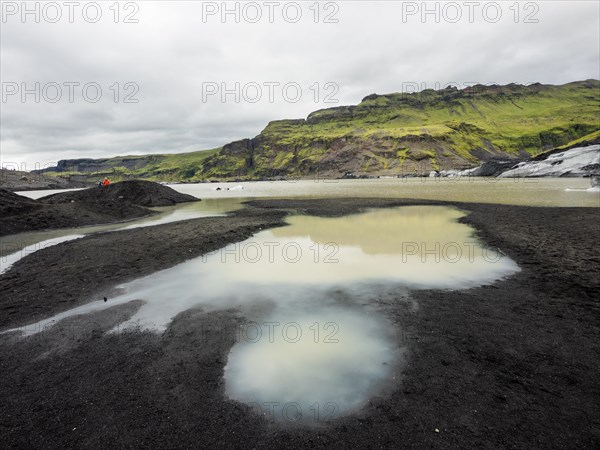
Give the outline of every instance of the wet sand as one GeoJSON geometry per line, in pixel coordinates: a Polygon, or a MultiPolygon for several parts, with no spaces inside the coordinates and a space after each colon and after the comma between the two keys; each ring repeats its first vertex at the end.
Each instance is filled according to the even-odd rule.
{"type": "Polygon", "coordinates": [[[328,216],[354,213],[368,208],[414,204],[449,204],[470,212],[462,221],[471,224],[485,243],[506,253],[521,266],[522,272],[489,286],[459,291],[412,291],[416,309],[392,291],[379,295],[378,307],[398,328],[398,347],[408,346],[407,365],[386,394],[373,398],[361,412],[313,427],[285,426],[254,414],[247,406],[227,399],[224,393],[223,369],[235,337],[222,331],[247,321],[241,309],[206,313],[200,308],[180,313],[163,335],[128,330],[111,336],[102,333],[134,313],[139,304],[126,305],[67,321],[24,341],[13,334],[0,337],[0,416],[0,442],[3,447],[115,446],[120,447],[307,447],[485,447],[592,448],[600,445],[600,309],[597,298],[600,287],[600,256],[596,240],[600,232],[600,208],[542,208],[404,200],[338,199],[330,200],[267,200],[251,202],[252,206],[229,217],[210,218],[90,236],[45,249],[21,260],[0,279],[0,330],[19,326],[106,295],[110,303],[111,287],[247,238],[260,229],[281,225],[286,211],[328,216]]]}

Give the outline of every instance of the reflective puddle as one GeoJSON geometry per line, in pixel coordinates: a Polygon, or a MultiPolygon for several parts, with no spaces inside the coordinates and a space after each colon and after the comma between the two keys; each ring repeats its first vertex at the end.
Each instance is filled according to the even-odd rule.
{"type": "Polygon", "coordinates": [[[240,339],[232,347],[224,373],[227,395],[281,421],[309,423],[322,422],[359,409],[374,394],[393,379],[402,365],[404,349],[398,346],[395,328],[373,307],[378,287],[387,286],[399,293],[421,288],[460,289],[483,285],[515,273],[520,270],[511,259],[483,246],[474,236],[472,228],[457,221],[465,214],[453,208],[437,206],[413,206],[374,211],[338,218],[295,216],[288,219],[288,226],[262,232],[245,241],[122,286],[122,294],[108,301],[87,304],[25,328],[26,333],[33,334],[63,318],[77,314],[83,314],[139,299],[145,302],[131,320],[142,329],[163,331],[177,314],[199,305],[209,310],[239,308],[249,320],[240,339]]]}
{"type": "Polygon", "coordinates": [[[231,349],[224,373],[227,396],[250,405],[258,413],[280,422],[314,424],[336,419],[349,411],[357,410],[386,383],[392,382],[403,362],[403,351],[397,345],[393,335],[393,329],[386,319],[373,312],[366,314],[358,308],[346,308],[338,306],[322,306],[314,303],[308,312],[298,307],[296,311],[278,312],[258,321],[252,322],[241,328],[239,342],[231,349]]]}

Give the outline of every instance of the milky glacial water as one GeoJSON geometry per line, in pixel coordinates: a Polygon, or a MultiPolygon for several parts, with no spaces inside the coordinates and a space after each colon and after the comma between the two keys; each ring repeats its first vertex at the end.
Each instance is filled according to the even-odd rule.
{"type": "Polygon", "coordinates": [[[112,330],[118,331],[133,324],[141,329],[163,332],[176,315],[193,307],[215,310],[238,308],[253,324],[232,348],[224,372],[227,396],[250,405],[261,411],[269,405],[280,408],[272,411],[275,421],[310,423],[318,416],[320,422],[357,410],[382,386],[393,380],[403,360],[404,351],[394,338],[395,328],[371,305],[380,286],[389,286],[399,293],[421,288],[462,289],[489,283],[520,271],[514,261],[492,249],[488,249],[475,239],[471,227],[457,222],[464,213],[453,208],[437,206],[412,206],[372,211],[340,218],[322,218],[307,216],[289,217],[287,226],[261,232],[247,240],[121,286],[121,294],[104,302],[92,302],[24,328],[25,334],[34,334],[66,317],[83,314],[136,300],[144,300],[144,304],[131,319],[112,330]]]}
{"type": "Polygon", "coordinates": [[[36,200],[40,198],[54,194],[60,193],[78,191],[86,188],[74,188],[72,189],[56,189],[38,190],[18,191],[14,193],[36,200]]]}
{"type": "MultiPolygon", "coordinates": [[[[316,175],[311,179],[279,181],[182,184],[169,184],[168,186],[180,192],[204,199],[263,198],[287,198],[298,197],[315,198],[360,197],[404,198],[451,201],[473,203],[487,203],[528,206],[581,207],[600,207],[600,191],[590,189],[590,178],[493,178],[464,176],[452,178],[434,178],[426,177],[404,178],[391,178],[346,180],[328,179],[316,175]]],[[[16,193],[33,199],[67,190],[24,191],[16,193]]]]}
{"type": "Polygon", "coordinates": [[[175,184],[169,186],[175,190],[202,198],[232,198],[236,197],[251,198],[255,197],[296,198],[336,198],[353,197],[404,198],[462,202],[471,203],[486,203],[531,206],[578,207],[600,207],[600,192],[587,190],[590,186],[590,178],[543,178],[505,179],[461,176],[454,178],[389,178],[358,180],[328,180],[316,177],[309,180],[296,180],[265,182],[227,183],[175,184]],[[237,189],[240,185],[243,189],[232,191],[224,190],[228,187],[237,189]],[[222,190],[216,191],[215,186],[220,186],[222,190]]]}

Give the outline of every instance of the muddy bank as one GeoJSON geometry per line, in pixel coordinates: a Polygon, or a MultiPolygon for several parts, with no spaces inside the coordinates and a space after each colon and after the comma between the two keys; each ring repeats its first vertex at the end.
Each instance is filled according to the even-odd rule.
{"type": "MultiPolygon", "coordinates": [[[[599,256],[596,244],[600,210],[579,208],[533,208],[498,205],[455,204],[471,213],[463,220],[473,225],[483,240],[505,252],[522,267],[521,273],[487,287],[458,291],[415,291],[410,294],[418,305],[416,312],[393,291],[380,294],[376,300],[381,310],[399,327],[398,346],[409,348],[408,365],[388,396],[375,398],[360,412],[314,428],[279,426],[250,412],[245,405],[225,399],[222,374],[234,337],[221,331],[246,320],[240,309],[207,314],[198,308],[178,315],[164,335],[131,332],[103,335],[119,315],[131,314],[136,305],[70,321],[62,334],[57,330],[44,332],[29,340],[0,339],[0,367],[4,375],[0,390],[0,441],[7,446],[77,446],[160,447],[203,446],[267,448],[285,446],[417,448],[480,447],[594,448],[600,443],[600,383],[595,375],[600,372],[600,316],[596,296],[600,287],[599,256]]],[[[261,228],[281,224],[282,208],[329,216],[357,212],[365,208],[409,204],[433,204],[437,202],[365,199],[255,201],[252,208],[228,218],[213,218],[98,235],[48,248],[20,261],[0,280],[2,292],[12,293],[1,301],[4,328],[29,322],[31,318],[66,309],[99,288],[146,274],[243,238],[261,228]],[[96,275],[93,262],[82,256],[75,264],[70,248],[82,254],[108,248],[124,248],[123,256],[101,264],[96,275]]]]}
{"type": "Polygon", "coordinates": [[[284,213],[279,211],[243,211],[230,216],[198,219],[138,229],[96,234],[43,249],[16,262],[10,270],[0,277],[0,291],[6,293],[0,303],[0,328],[10,325],[24,325],[31,322],[31,318],[42,318],[50,314],[66,310],[91,299],[96,300],[111,296],[111,288],[117,284],[147,275],[225,246],[229,243],[245,240],[261,229],[283,224],[284,213]]]}
{"type": "Polygon", "coordinates": [[[195,197],[180,193],[161,184],[144,181],[125,181],[105,187],[95,187],[79,191],[60,193],[34,200],[0,189],[0,236],[30,231],[76,227],[124,221],[145,217],[157,213],[147,207],[172,205],[185,202],[200,201],[195,197]]]}

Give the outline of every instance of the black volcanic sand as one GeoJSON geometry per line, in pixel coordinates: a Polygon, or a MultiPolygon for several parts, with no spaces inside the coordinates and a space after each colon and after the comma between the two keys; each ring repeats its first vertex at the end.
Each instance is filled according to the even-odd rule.
{"type": "Polygon", "coordinates": [[[181,193],[169,187],[154,182],[139,180],[133,180],[115,183],[108,186],[97,187],[85,190],[71,191],[58,193],[43,197],[38,201],[48,204],[60,204],[73,202],[94,203],[116,202],[120,200],[124,202],[136,205],[148,207],[171,206],[179,203],[199,201],[199,199],[190,195],[181,193]]]}
{"type": "MultiPolygon", "coordinates": [[[[523,270],[514,276],[484,287],[458,291],[415,291],[410,294],[418,305],[416,312],[395,292],[380,295],[376,302],[398,329],[398,346],[408,346],[408,363],[388,395],[373,398],[359,413],[313,427],[284,426],[252,413],[247,406],[225,398],[223,371],[234,338],[219,331],[246,321],[240,309],[206,313],[200,308],[181,313],[163,335],[132,331],[108,335],[102,333],[133,314],[140,305],[138,301],[86,316],[67,319],[59,325],[25,340],[9,334],[0,339],[0,443],[1,447],[57,448],[62,447],[256,447],[513,448],[598,448],[600,440],[600,313],[598,302],[600,257],[597,242],[600,210],[584,208],[541,208],[475,204],[452,204],[470,213],[463,221],[472,225],[484,242],[503,251],[517,262],[523,270]]],[[[333,200],[270,200],[251,202],[252,206],[229,217],[200,219],[179,223],[96,235],[50,247],[21,260],[0,279],[2,329],[23,324],[69,308],[90,298],[110,297],[111,286],[164,268],[247,237],[260,229],[281,224],[283,210],[322,215],[350,214],[371,207],[447,203],[403,200],[337,199],[333,200]],[[107,249],[121,249],[118,256],[98,259],[93,256],[107,249]]]]}
{"type": "Polygon", "coordinates": [[[195,197],[180,193],[170,188],[153,182],[133,180],[111,184],[105,187],[95,187],[83,190],[55,194],[33,200],[0,188],[0,236],[30,231],[77,227],[131,220],[151,215],[157,213],[147,207],[168,206],[185,202],[200,201],[195,197]]]}

